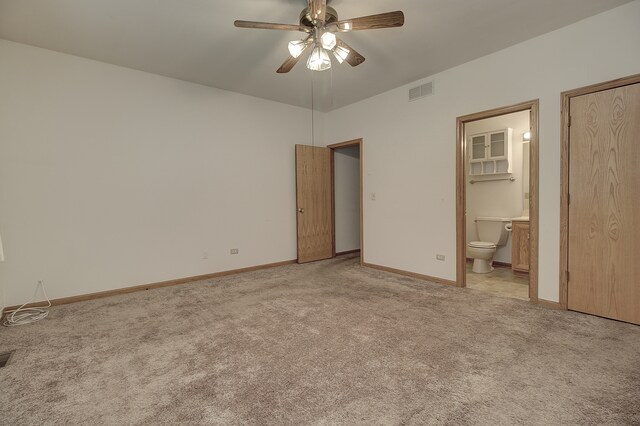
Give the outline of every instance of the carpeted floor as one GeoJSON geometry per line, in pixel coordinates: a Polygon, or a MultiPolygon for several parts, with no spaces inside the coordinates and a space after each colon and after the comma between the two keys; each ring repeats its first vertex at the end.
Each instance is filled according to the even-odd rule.
{"type": "Polygon", "coordinates": [[[447,424],[640,424],[640,327],[576,313],[551,310],[470,289],[460,289],[428,283],[360,267],[354,258],[345,257],[306,265],[295,265],[53,308],[47,320],[34,325],[0,329],[0,352],[16,350],[10,365],[0,370],[0,425],[43,424],[447,424]]]}

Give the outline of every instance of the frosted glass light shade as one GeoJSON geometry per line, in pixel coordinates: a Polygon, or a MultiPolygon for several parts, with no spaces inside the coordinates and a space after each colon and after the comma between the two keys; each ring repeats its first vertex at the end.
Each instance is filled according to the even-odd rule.
{"type": "Polygon", "coordinates": [[[342,47],[341,46],[337,46],[333,49],[333,53],[336,58],[341,65],[345,59],[346,59],[350,52],[350,50],[342,47]]]}
{"type": "Polygon", "coordinates": [[[327,32],[325,32],[321,37],[321,43],[323,48],[328,50],[332,50],[336,45],[336,37],[333,33],[327,32]]]}
{"type": "Polygon", "coordinates": [[[305,41],[303,40],[295,40],[288,43],[288,49],[292,57],[297,58],[299,57],[301,53],[305,50],[306,46],[305,41]]]}
{"type": "Polygon", "coordinates": [[[307,62],[307,68],[314,71],[323,71],[327,69],[331,68],[331,62],[329,57],[326,51],[320,46],[316,46],[313,50],[307,62]]]}

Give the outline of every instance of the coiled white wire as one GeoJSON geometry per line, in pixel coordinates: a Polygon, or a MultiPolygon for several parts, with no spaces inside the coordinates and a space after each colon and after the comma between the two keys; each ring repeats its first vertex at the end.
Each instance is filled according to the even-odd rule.
{"type": "Polygon", "coordinates": [[[43,319],[47,317],[51,306],[51,302],[46,293],[43,281],[38,281],[32,299],[25,303],[17,309],[5,312],[5,320],[3,321],[3,325],[8,327],[29,324],[43,319]],[[40,287],[47,301],[47,305],[39,307],[31,307],[25,308],[25,306],[35,301],[39,287],[40,287]]]}

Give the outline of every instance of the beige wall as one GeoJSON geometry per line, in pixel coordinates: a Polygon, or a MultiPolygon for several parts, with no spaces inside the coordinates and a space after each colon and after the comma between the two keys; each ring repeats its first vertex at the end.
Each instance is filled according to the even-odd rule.
{"type": "MultiPolygon", "coordinates": [[[[63,54],[0,40],[0,223],[6,261],[0,264],[0,278],[8,305],[20,304],[30,298],[37,281],[42,278],[52,299],[292,259],[296,259],[294,143],[310,143],[311,116],[307,110],[63,54]],[[231,256],[229,249],[238,247],[241,253],[231,256]]],[[[316,121],[322,127],[322,113],[316,113],[316,121]]]]}
{"type": "Polygon", "coordinates": [[[559,301],[560,124],[560,92],[567,90],[640,72],[640,24],[640,1],[636,1],[564,28],[413,83],[329,113],[326,119],[327,143],[364,137],[364,207],[365,261],[372,263],[455,281],[456,230],[455,167],[456,117],[534,99],[540,99],[540,256],[539,297],[553,301],[559,301]],[[427,81],[433,81],[435,93],[418,101],[408,102],[408,88],[427,81]],[[446,254],[445,262],[435,260],[438,253],[446,254]],[[367,195],[376,192],[375,202],[367,195]]]}
{"type": "MultiPolygon", "coordinates": [[[[6,305],[5,303],[4,290],[4,285],[2,281],[0,279],[0,317],[6,305]]],[[[0,234],[0,267],[2,267],[1,262],[5,261],[4,260],[4,253],[1,236],[0,234]]]]}
{"type": "MultiPolygon", "coordinates": [[[[293,144],[309,142],[310,114],[307,110],[0,40],[0,227],[7,261],[0,264],[0,292],[9,306],[30,298],[37,280],[43,279],[52,298],[63,297],[295,258],[295,206],[293,144]],[[240,248],[239,256],[229,256],[229,248],[240,248]]],[[[540,98],[540,298],[558,301],[560,91],[640,72],[640,0],[581,22],[328,114],[316,113],[317,137],[331,143],[364,137],[365,261],[452,280],[455,276],[455,117],[533,99],[540,98]],[[410,104],[407,100],[408,87],[428,81],[435,82],[435,94],[410,104]],[[436,261],[436,253],[446,254],[445,262],[436,261]]]]}

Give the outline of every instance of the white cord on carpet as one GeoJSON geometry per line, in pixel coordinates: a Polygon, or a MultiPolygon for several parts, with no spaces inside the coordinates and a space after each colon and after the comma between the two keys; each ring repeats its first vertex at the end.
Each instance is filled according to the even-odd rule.
{"type": "Polygon", "coordinates": [[[21,306],[17,309],[5,312],[6,316],[3,325],[8,327],[29,324],[43,319],[48,316],[51,303],[46,293],[43,281],[38,281],[32,299],[21,306]],[[25,306],[35,301],[39,287],[41,287],[44,295],[47,301],[47,306],[37,307],[31,307],[25,308],[25,306]]]}

